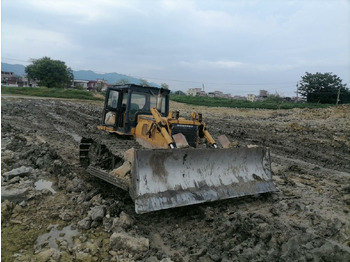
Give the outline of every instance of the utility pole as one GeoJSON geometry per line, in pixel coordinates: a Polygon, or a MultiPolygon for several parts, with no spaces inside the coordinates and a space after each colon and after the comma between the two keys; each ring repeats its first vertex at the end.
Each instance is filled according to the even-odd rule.
{"type": "Polygon", "coordinates": [[[296,101],[298,104],[298,81],[296,85],[297,89],[296,93],[297,97],[297,101],[296,101]]]}
{"type": "Polygon", "coordinates": [[[340,91],[341,87],[339,87],[337,96],[336,105],[337,106],[339,101],[340,101],[339,97],[340,99],[340,91]]]}

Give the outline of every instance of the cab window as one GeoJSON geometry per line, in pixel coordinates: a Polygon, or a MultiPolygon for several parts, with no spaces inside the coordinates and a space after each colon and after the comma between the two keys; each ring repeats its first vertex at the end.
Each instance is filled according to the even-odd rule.
{"type": "Polygon", "coordinates": [[[131,121],[135,121],[136,119],[136,113],[141,110],[149,110],[149,105],[147,109],[148,94],[143,93],[133,92],[131,96],[131,101],[129,111],[129,118],[131,121]]]}
{"type": "MultiPolygon", "coordinates": [[[[157,108],[157,95],[152,95],[154,96],[151,96],[150,102],[150,106],[153,107],[157,108]]],[[[165,113],[165,107],[166,101],[165,96],[162,96],[162,101],[161,112],[160,112],[161,114],[165,113]]]]}
{"type": "Polygon", "coordinates": [[[109,93],[108,102],[108,106],[115,109],[117,108],[118,100],[119,92],[114,90],[111,90],[109,93]]]}

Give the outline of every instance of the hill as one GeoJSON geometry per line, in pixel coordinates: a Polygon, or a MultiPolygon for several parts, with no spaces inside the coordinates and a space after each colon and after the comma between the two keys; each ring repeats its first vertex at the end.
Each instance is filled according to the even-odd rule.
{"type": "MultiPolygon", "coordinates": [[[[140,79],[133,77],[117,73],[96,73],[90,70],[83,70],[75,71],[73,70],[74,79],[81,80],[92,80],[103,79],[107,81],[108,83],[113,84],[123,79],[125,79],[129,81],[129,83],[140,84],[140,79]]],[[[25,66],[20,64],[10,64],[1,62],[1,70],[4,71],[10,71],[19,76],[23,76],[25,73],[25,66]]],[[[149,83],[153,86],[159,86],[158,84],[154,83],[149,83]]]]}
{"type": "Polygon", "coordinates": [[[22,76],[25,74],[25,66],[18,64],[11,64],[3,63],[2,61],[1,66],[1,71],[5,71],[14,72],[15,75],[22,76]]]}

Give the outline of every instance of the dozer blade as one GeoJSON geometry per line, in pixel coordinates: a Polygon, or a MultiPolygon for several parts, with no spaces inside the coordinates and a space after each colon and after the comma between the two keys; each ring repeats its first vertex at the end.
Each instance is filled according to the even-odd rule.
{"type": "Polygon", "coordinates": [[[130,192],[135,202],[135,211],[138,213],[144,213],[157,210],[189,205],[205,202],[275,191],[277,191],[272,181],[271,169],[269,151],[267,148],[259,147],[254,148],[207,149],[205,149],[141,150],[135,150],[135,161],[134,165],[132,187],[130,192]]]}

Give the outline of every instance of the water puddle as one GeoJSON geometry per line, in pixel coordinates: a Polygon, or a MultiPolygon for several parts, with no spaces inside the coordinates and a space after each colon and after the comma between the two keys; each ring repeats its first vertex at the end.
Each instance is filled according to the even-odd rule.
{"type": "Polygon", "coordinates": [[[35,185],[35,189],[38,190],[47,189],[53,193],[54,194],[57,192],[52,188],[52,184],[54,184],[50,181],[42,179],[41,179],[37,181],[36,181],[34,185],[35,185]]]}
{"type": "Polygon", "coordinates": [[[78,234],[78,230],[73,230],[70,225],[65,227],[61,230],[57,229],[58,225],[51,225],[53,226],[50,232],[42,235],[38,237],[35,244],[36,250],[40,250],[42,248],[47,245],[51,248],[53,248],[59,250],[59,248],[57,242],[62,241],[66,241],[68,245],[68,247],[72,247],[73,243],[73,239],[72,238],[78,234]]]}

